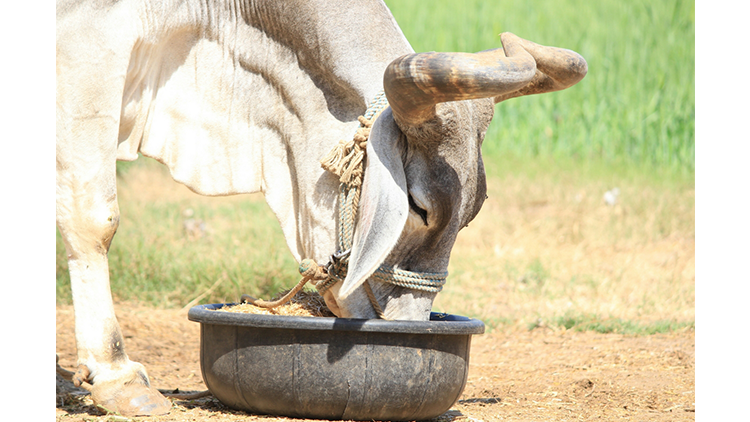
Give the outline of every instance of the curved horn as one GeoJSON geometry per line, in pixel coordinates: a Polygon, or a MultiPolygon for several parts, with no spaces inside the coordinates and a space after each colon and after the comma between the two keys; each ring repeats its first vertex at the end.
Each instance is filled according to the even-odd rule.
{"type": "Polygon", "coordinates": [[[495,103],[514,97],[562,90],[574,85],[584,78],[587,73],[587,62],[582,56],[575,52],[567,49],[543,46],[521,38],[509,33],[502,34],[503,44],[510,42],[517,43],[534,57],[537,67],[537,71],[533,79],[521,89],[495,96],[495,103]]]}
{"type": "Polygon", "coordinates": [[[547,92],[552,85],[557,89],[562,89],[579,81],[586,72],[585,60],[575,52],[556,48],[541,46],[522,39],[510,33],[501,34],[502,48],[476,53],[438,53],[434,52],[409,54],[394,60],[387,68],[384,75],[384,90],[397,121],[401,124],[417,125],[435,116],[435,105],[442,102],[494,97],[499,98],[520,91],[531,83],[543,88],[530,93],[547,92]],[[564,80],[557,84],[542,84],[538,79],[542,78],[558,80],[562,75],[564,80]],[[537,64],[541,68],[556,70],[550,73],[537,70],[537,64]]]}

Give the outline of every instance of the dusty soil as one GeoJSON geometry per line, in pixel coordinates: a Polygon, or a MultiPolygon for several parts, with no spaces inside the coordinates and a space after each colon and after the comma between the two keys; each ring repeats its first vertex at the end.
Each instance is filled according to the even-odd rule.
{"type": "MultiPolygon", "coordinates": [[[[585,333],[538,328],[531,331],[516,329],[473,337],[469,377],[463,395],[453,407],[433,422],[465,421],[538,420],[553,421],[586,420],[691,421],[695,419],[695,334],[693,330],[669,334],[633,337],[614,334],[585,333]]],[[[188,321],[184,312],[122,304],[117,307],[129,357],[146,365],[153,384],[158,388],[185,391],[205,390],[199,366],[199,324],[188,321]]],[[[224,421],[247,420],[270,421],[303,421],[299,419],[248,414],[229,409],[212,397],[189,401],[173,399],[173,410],[166,416],[133,419],[145,421],[224,421]]],[[[57,421],[111,421],[128,419],[113,415],[104,415],[92,405],[88,396],[62,393],[57,396],[57,421]]],[[[76,363],[72,307],[57,307],[57,349],[62,367],[73,368],[76,363]]]]}

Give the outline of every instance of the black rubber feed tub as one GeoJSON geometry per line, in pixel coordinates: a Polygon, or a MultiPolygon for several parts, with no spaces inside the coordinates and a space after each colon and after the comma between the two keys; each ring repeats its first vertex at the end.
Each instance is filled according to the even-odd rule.
{"type": "Polygon", "coordinates": [[[463,391],[467,379],[471,335],[484,333],[484,325],[481,321],[460,316],[432,313],[430,321],[396,321],[244,314],[216,311],[227,303],[192,307],[188,314],[189,320],[201,323],[201,367],[204,381],[211,393],[227,406],[255,413],[307,418],[368,420],[416,420],[433,418],[449,410],[463,391]]]}

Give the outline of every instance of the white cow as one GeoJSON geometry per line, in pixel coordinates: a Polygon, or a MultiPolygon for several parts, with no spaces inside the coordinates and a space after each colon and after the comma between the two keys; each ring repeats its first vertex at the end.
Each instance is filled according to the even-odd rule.
{"type": "Polygon", "coordinates": [[[280,1],[163,0],[57,1],[57,226],[66,245],[71,279],[79,366],[75,381],[91,383],[94,402],[128,416],[167,413],[171,404],[150,385],[144,366],[128,359],[110,295],[107,253],[119,222],[115,169],[116,160],[135,160],[138,152],[166,164],[176,181],[205,196],[262,192],[281,225],[291,252],[298,261],[309,258],[324,264],[336,248],[339,178],[321,168],[320,160],[343,139],[351,139],[368,104],[384,89],[390,106],[378,118],[370,134],[358,217],[346,278],[325,292],[326,302],[341,317],[372,318],[377,317],[363,286],[366,280],[387,319],[427,319],[436,292],[406,288],[370,277],[382,265],[409,272],[445,272],[457,232],[476,216],[487,194],[480,147],[497,102],[516,96],[565,89],[586,75],[586,63],[576,52],[537,45],[508,33],[501,36],[502,48],[474,54],[456,53],[415,54],[385,5],[377,0],[280,1]]]}

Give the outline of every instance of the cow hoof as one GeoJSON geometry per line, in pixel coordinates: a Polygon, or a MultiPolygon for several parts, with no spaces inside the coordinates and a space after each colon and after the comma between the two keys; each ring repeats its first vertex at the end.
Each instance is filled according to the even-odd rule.
{"type": "Polygon", "coordinates": [[[172,406],[171,401],[166,398],[155,388],[138,383],[110,383],[98,384],[98,383],[93,386],[91,393],[95,405],[111,413],[118,413],[123,416],[129,417],[161,415],[169,413],[172,406]]]}

